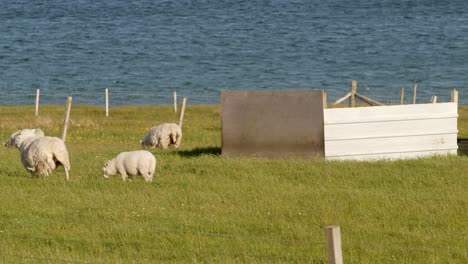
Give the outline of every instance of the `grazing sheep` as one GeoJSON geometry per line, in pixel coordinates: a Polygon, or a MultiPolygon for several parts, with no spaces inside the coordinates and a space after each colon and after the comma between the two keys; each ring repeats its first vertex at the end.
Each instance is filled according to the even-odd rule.
{"type": "Polygon", "coordinates": [[[182,131],[179,125],[172,123],[164,123],[157,126],[152,127],[147,133],[144,138],[140,143],[142,147],[153,147],[151,148],[159,147],[165,150],[169,145],[173,145],[176,148],[178,148],[181,142],[182,138],[182,131]]]}
{"type": "Polygon", "coordinates": [[[6,147],[11,147],[16,146],[20,151],[21,161],[24,167],[31,173],[35,175],[43,175],[47,177],[56,167],[58,165],[63,165],[64,167],[67,180],[69,180],[69,172],[71,168],[67,149],[64,142],[60,138],[54,137],[49,137],[45,136],[43,131],[39,129],[24,129],[16,132],[11,135],[9,140],[2,144],[6,147]]]}
{"type": "Polygon", "coordinates": [[[153,154],[148,151],[144,150],[136,150],[138,151],[122,152],[115,157],[111,160],[107,160],[103,168],[104,176],[105,178],[109,178],[117,173],[121,174],[122,178],[125,182],[129,174],[131,176],[141,175],[144,177],[146,182],[152,182],[153,177],[156,167],[156,159],[153,154]]]}

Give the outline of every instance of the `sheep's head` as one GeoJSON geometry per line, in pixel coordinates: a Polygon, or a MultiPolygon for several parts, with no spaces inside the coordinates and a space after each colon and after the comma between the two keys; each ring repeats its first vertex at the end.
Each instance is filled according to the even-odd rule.
{"type": "Polygon", "coordinates": [[[116,168],[113,160],[110,160],[106,161],[103,167],[103,171],[104,175],[105,178],[109,178],[109,176],[112,176],[116,174],[116,168]]]}
{"type": "Polygon", "coordinates": [[[44,136],[44,132],[40,129],[22,129],[24,130],[19,130],[12,134],[9,139],[5,142],[2,144],[6,147],[11,147],[15,146],[18,148],[20,147],[22,143],[26,138],[33,137],[42,137],[44,136]]]}

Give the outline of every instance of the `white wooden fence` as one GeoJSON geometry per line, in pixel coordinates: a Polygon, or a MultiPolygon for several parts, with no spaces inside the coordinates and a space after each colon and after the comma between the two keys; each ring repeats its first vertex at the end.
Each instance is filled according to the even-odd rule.
{"type": "Polygon", "coordinates": [[[438,103],[436,104],[422,104],[406,105],[324,109],[324,123],[325,155],[326,159],[335,160],[349,159],[362,160],[415,158],[423,156],[457,154],[457,133],[458,103],[438,103]]]}

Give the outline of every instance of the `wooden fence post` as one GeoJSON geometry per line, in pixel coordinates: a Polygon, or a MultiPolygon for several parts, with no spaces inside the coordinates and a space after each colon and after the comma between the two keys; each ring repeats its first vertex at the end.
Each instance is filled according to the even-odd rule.
{"type": "Polygon", "coordinates": [[[66,110],[64,122],[64,126],[61,139],[65,142],[66,138],[66,137],[68,126],[70,114],[72,102],[72,97],[70,96],[67,97],[66,106],[66,110]]]}
{"type": "Polygon", "coordinates": [[[417,90],[417,85],[415,82],[413,90],[413,104],[416,104],[416,100],[417,90]]]}
{"type": "Polygon", "coordinates": [[[326,238],[327,254],[328,264],[343,264],[343,261],[341,245],[341,241],[340,226],[336,225],[325,226],[326,238]]]}
{"type": "Polygon", "coordinates": [[[400,105],[403,105],[404,103],[404,97],[405,89],[403,86],[400,91],[400,105]]]}
{"type": "Polygon", "coordinates": [[[323,108],[326,109],[327,107],[327,94],[324,90],[323,92],[323,108]]]}
{"type": "Polygon", "coordinates": [[[177,113],[177,95],[176,91],[173,92],[174,106],[174,112],[177,113]]]}
{"type": "Polygon", "coordinates": [[[454,102],[458,104],[458,91],[455,89],[454,88],[451,92],[451,102],[454,102]]]}
{"type": "Polygon", "coordinates": [[[357,84],[356,80],[352,80],[351,82],[350,93],[349,103],[349,107],[355,107],[355,103],[356,99],[355,95],[357,91],[357,84]]]}
{"type": "Polygon", "coordinates": [[[109,113],[109,97],[108,88],[106,88],[105,91],[105,101],[106,113],[106,117],[108,117],[109,113]]]}
{"type": "Polygon", "coordinates": [[[40,89],[37,89],[36,92],[35,110],[35,116],[38,116],[39,112],[39,101],[40,93],[40,89]]]}
{"type": "Polygon", "coordinates": [[[187,98],[183,97],[182,102],[181,110],[179,118],[179,122],[178,124],[181,129],[182,129],[183,119],[184,119],[184,115],[186,104],[186,99],[187,98]]]}

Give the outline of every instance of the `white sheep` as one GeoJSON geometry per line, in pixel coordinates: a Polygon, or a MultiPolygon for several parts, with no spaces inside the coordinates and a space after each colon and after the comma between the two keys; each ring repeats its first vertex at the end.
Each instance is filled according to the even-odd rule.
{"type": "Polygon", "coordinates": [[[151,148],[159,147],[165,150],[169,145],[173,145],[176,148],[178,148],[182,140],[182,131],[179,125],[174,123],[165,123],[158,125],[151,128],[150,129],[140,143],[142,147],[153,147],[151,148]]]}
{"type": "Polygon", "coordinates": [[[141,175],[144,177],[146,182],[152,182],[153,177],[156,167],[156,159],[153,154],[148,151],[144,150],[138,150],[136,151],[122,152],[112,159],[105,162],[103,169],[105,179],[118,173],[121,174],[122,178],[125,182],[129,174],[131,176],[141,175]]]}
{"type": "Polygon", "coordinates": [[[47,177],[56,167],[57,165],[61,165],[64,167],[67,180],[69,180],[69,172],[71,168],[67,149],[64,142],[60,138],[54,137],[47,137],[41,129],[24,129],[16,132],[11,135],[9,140],[2,144],[7,147],[11,147],[16,146],[20,151],[21,161],[24,167],[31,173],[35,175],[43,175],[47,177]]]}

